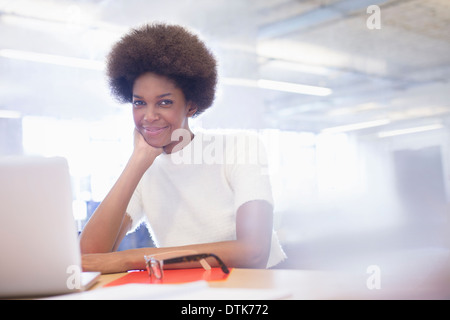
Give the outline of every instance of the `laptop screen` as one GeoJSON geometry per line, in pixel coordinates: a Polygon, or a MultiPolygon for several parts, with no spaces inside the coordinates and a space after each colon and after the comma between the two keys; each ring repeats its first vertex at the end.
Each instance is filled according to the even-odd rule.
{"type": "Polygon", "coordinates": [[[25,157],[8,157],[0,159],[0,254],[1,258],[0,269],[0,297],[46,295],[70,292],[80,288],[69,284],[69,277],[73,276],[74,269],[80,271],[81,260],[76,227],[72,211],[72,193],[70,176],[67,161],[63,158],[25,157]]]}

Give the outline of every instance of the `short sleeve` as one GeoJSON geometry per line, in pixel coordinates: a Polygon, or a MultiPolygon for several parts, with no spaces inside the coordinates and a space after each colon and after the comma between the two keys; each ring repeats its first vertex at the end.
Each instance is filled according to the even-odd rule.
{"type": "Polygon", "coordinates": [[[142,189],[141,183],[139,183],[131,198],[126,211],[132,221],[132,225],[130,229],[129,233],[133,232],[142,222],[144,217],[144,212],[143,208],[141,192],[141,187],[142,189]]]}
{"type": "Polygon", "coordinates": [[[263,143],[256,134],[240,133],[227,138],[226,143],[227,177],[234,194],[234,206],[236,211],[243,204],[249,201],[258,200],[265,200],[273,206],[273,201],[266,150],[263,143]]]}

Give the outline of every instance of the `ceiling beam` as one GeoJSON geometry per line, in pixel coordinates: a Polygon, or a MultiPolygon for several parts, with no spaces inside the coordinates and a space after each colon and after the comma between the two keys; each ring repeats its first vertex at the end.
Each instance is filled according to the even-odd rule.
{"type": "Polygon", "coordinates": [[[260,27],[258,34],[259,40],[262,40],[277,37],[296,32],[316,27],[322,24],[341,19],[362,10],[366,13],[367,7],[371,5],[382,5],[390,0],[343,0],[326,6],[319,6],[314,9],[293,17],[269,24],[260,27]]]}

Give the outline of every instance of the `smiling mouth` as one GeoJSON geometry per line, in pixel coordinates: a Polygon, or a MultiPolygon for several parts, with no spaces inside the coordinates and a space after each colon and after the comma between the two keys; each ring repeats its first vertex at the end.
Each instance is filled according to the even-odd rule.
{"type": "Polygon", "coordinates": [[[159,134],[164,131],[164,130],[168,128],[167,126],[165,127],[143,127],[144,132],[149,135],[152,136],[158,135],[159,134]]]}

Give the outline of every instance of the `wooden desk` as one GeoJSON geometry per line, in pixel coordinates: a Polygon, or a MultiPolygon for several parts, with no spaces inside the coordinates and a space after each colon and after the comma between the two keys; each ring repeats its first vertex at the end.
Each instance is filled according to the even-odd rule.
{"type": "MultiPolygon", "coordinates": [[[[426,275],[425,279],[421,279],[414,275],[386,275],[382,277],[381,288],[369,289],[367,282],[370,275],[364,272],[358,273],[331,271],[297,270],[282,270],[276,269],[272,270],[252,269],[234,269],[226,281],[208,282],[209,286],[215,288],[273,289],[286,291],[290,293],[288,299],[450,299],[450,285],[448,274],[426,275]]],[[[90,290],[95,290],[114,280],[115,280],[127,273],[101,275],[99,282],[90,290]]]]}

